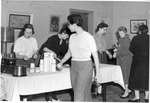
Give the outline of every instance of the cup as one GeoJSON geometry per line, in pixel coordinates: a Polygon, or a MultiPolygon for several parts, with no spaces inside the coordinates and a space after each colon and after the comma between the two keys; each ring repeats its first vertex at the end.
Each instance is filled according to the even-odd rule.
{"type": "Polygon", "coordinates": [[[30,68],[29,71],[30,73],[34,73],[35,71],[35,69],[34,68],[30,68]]]}
{"type": "Polygon", "coordinates": [[[35,72],[39,73],[37,72],[40,72],[40,68],[36,68],[35,71],[35,72]]]}

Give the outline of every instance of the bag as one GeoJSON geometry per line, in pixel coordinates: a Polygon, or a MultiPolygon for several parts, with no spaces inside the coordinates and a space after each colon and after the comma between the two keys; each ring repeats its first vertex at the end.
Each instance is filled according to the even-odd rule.
{"type": "Polygon", "coordinates": [[[100,82],[99,84],[95,78],[93,82],[92,81],[91,91],[93,96],[95,95],[102,94],[100,93],[99,92],[99,88],[101,87],[100,82]]]}
{"type": "Polygon", "coordinates": [[[93,72],[94,78],[93,79],[91,89],[92,96],[94,97],[99,94],[101,94],[101,90],[102,90],[100,83],[98,83],[96,78],[95,77],[96,73],[96,69],[94,67],[93,72]]]}

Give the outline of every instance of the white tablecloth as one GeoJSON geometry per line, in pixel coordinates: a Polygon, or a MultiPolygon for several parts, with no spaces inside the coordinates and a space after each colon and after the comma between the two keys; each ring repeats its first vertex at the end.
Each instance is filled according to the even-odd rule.
{"type": "MultiPolygon", "coordinates": [[[[40,73],[28,74],[27,76],[23,77],[14,77],[10,75],[6,74],[4,74],[0,75],[4,78],[6,87],[7,96],[6,100],[15,101],[20,101],[19,95],[23,95],[36,94],[41,93],[54,91],[67,89],[71,88],[70,75],[69,68],[65,68],[61,71],[53,72],[45,72],[47,73],[41,72],[40,73]]],[[[101,64],[100,67],[100,74],[102,79],[101,83],[114,82],[120,84],[124,89],[124,83],[122,73],[120,66],[115,65],[101,64]]]]}

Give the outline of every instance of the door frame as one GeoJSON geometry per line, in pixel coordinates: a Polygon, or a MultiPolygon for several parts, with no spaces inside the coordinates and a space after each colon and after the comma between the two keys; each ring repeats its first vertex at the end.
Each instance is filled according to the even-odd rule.
{"type": "Polygon", "coordinates": [[[71,7],[70,12],[71,15],[71,12],[76,12],[83,13],[87,13],[88,15],[88,32],[91,34],[95,33],[93,31],[94,24],[93,26],[93,11],[84,10],[76,9],[72,9],[71,7]]]}

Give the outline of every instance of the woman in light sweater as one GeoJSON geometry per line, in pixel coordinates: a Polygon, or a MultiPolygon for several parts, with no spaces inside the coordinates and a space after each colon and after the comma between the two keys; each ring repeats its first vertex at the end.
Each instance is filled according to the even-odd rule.
{"type": "Polygon", "coordinates": [[[99,77],[98,79],[99,69],[99,60],[98,58],[96,44],[94,39],[92,35],[87,32],[82,28],[83,24],[83,20],[81,16],[77,14],[71,14],[73,15],[69,15],[67,19],[68,19],[68,26],[71,31],[72,32],[76,32],[70,36],[69,43],[69,47],[68,51],[65,56],[60,62],[57,66],[58,68],[62,67],[63,63],[71,57],[72,57],[71,65],[71,69],[70,73],[71,79],[72,87],[74,91],[74,101],[92,101],[91,93],[91,89],[93,73],[93,65],[91,59],[91,55],[93,56],[95,63],[96,71],[96,75],[95,77],[99,83],[100,79],[99,77]]]}

